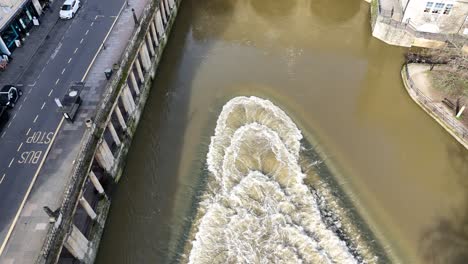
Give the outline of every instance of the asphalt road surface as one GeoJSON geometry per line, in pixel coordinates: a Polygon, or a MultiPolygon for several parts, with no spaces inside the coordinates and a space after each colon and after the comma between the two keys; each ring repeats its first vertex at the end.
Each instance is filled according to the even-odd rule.
{"type": "MultiPolygon", "coordinates": [[[[23,95],[10,113],[10,117],[0,132],[0,245],[3,243],[17,213],[33,180],[40,170],[40,165],[45,159],[47,150],[52,141],[62,119],[62,115],[58,113],[54,98],[61,98],[72,82],[81,81],[122,6],[125,0],[87,0],[82,2],[82,6],[73,19],[66,21],[59,21],[50,33],[50,37],[38,51],[19,82],[22,84],[23,95]]],[[[46,13],[47,16],[54,15],[58,16],[58,10],[54,10],[54,13],[46,13]]]]}

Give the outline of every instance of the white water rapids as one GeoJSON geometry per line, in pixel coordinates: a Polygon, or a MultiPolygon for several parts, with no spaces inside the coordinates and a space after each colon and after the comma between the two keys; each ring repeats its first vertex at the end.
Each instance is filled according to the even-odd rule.
{"type": "Polygon", "coordinates": [[[197,230],[189,257],[189,263],[354,263],[358,262],[343,241],[323,222],[316,199],[303,181],[305,176],[298,163],[302,134],[290,118],[279,108],[269,101],[255,97],[236,97],[225,104],[218,119],[215,134],[211,140],[207,161],[211,179],[208,189],[200,206],[201,218],[198,222],[197,230]]]}

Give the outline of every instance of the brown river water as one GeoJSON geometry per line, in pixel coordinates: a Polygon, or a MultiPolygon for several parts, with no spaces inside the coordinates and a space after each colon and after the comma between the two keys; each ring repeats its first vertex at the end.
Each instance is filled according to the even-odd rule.
{"type": "Polygon", "coordinates": [[[183,0],[181,7],[158,71],[157,76],[129,155],[127,165],[113,196],[113,202],[96,263],[174,263],[180,260],[190,232],[192,217],[196,214],[199,196],[203,190],[208,149],[223,105],[235,96],[256,96],[267,99],[283,110],[294,122],[308,141],[326,154],[324,158],[334,172],[333,176],[381,246],[379,254],[388,255],[388,259],[378,262],[412,263],[466,263],[468,259],[468,152],[411,100],[403,86],[400,75],[405,48],[390,46],[372,37],[369,21],[369,5],[361,0],[183,0]]]}

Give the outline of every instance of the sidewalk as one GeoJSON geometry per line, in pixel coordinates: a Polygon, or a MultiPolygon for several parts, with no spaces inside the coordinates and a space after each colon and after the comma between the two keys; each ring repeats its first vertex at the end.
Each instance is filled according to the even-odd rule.
{"type": "MultiPolygon", "coordinates": [[[[149,0],[132,0],[129,5],[124,7],[105,43],[106,48],[100,50],[85,79],[86,88],[82,93],[83,104],[76,119],[73,124],[65,122],[57,134],[54,143],[16,225],[4,253],[0,258],[0,263],[5,264],[35,263],[40,258],[50,224],[48,215],[43,211],[43,206],[47,206],[53,210],[57,209],[61,205],[63,196],[66,189],[69,178],[85,129],[84,120],[93,116],[100,104],[100,100],[107,82],[103,70],[110,67],[119,60],[135,28],[131,9],[135,8],[135,12],[139,18],[149,0]]],[[[62,252],[61,262],[68,263],[72,262],[66,253],[62,252]]]]}
{"type": "Polygon", "coordinates": [[[412,99],[443,127],[448,132],[461,144],[468,149],[468,128],[459,120],[455,118],[453,113],[440,101],[444,97],[433,89],[431,82],[427,74],[430,70],[430,65],[413,63],[404,66],[401,73],[404,85],[412,99]]]}
{"type": "Polygon", "coordinates": [[[38,51],[44,42],[49,37],[49,33],[59,34],[64,32],[58,23],[59,18],[58,14],[62,1],[54,1],[51,5],[49,10],[45,11],[39,18],[40,22],[40,26],[34,26],[22,46],[14,50],[11,55],[12,59],[7,66],[6,70],[0,73],[0,87],[7,84],[15,84],[20,83],[21,77],[31,62],[32,58],[38,51]]]}

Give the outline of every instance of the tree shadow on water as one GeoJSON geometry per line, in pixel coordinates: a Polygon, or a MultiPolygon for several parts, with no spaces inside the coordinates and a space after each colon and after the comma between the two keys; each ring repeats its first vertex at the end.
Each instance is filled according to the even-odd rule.
{"type": "Polygon", "coordinates": [[[451,209],[451,213],[440,217],[435,224],[422,234],[420,242],[420,251],[424,260],[428,263],[433,264],[463,264],[468,263],[468,151],[460,144],[451,143],[448,147],[448,153],[450,164],[455,171],[457,175],[462,177],[458,181],[458,183],[464,191],[463,206],[451,209]]]}

